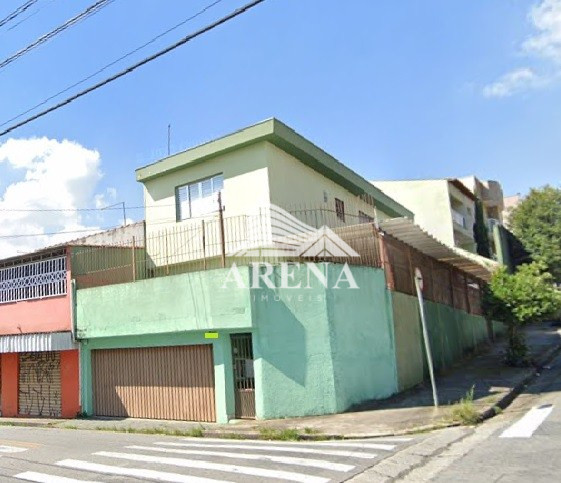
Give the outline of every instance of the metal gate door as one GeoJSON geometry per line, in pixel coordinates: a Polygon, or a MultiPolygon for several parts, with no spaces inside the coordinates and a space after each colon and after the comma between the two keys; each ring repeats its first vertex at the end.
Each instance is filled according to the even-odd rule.
{"type": "Polygon", "coordinates": [[[252,343],[252,338],[251,334],[232,334],[231,337],[234,377],[235,395],[235,414],[236,418],[255,418],[255,392],[254,365],[252,343]]]}
{"type": "Polygon", "coordinates": [[[61,417],[61,391],[60,368],[60,352],[30,352],[19,354],[19,416],[36,416],[61,417]]]}
{"type": "Polygon", "coordinates": [[[215,408],[215,389],[212,345],[201,345],[124,349],[92,350],[94,414],[101,416],[128,417],[212,422],[216,421],[215,408]]]}

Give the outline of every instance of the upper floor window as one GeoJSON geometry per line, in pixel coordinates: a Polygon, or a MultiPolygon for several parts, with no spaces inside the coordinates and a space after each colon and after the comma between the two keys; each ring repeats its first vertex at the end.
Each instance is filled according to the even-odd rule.
{"type": "Polygon", "coordinates": [[[344,203],[341,199],[335,198],[335,204],[336,214],[337,218],[344,222],[345,220],[345,210],[344,203]]]}
{"type": "Polygon", "coordinates": [[[47,259],[0,269],[0,303],[7,303],[40,298],[63,295],[67,294],[66,256],[61,256],[55,258],[47,259]]]}
{"type": "Polygon", "coordinates": [[[361,211],[358,212],[359,224],[363,224],[372,223],[374,222],[374,218],[361,211]]]}
{"type": "Polygon", "coordinates": [[[195,217],[203,216],[218,210],[216,194],[223,190],[223,175],[219,174],[193,183],[178,187],[176,191],[177,219],[179,221],[195,217]]]}

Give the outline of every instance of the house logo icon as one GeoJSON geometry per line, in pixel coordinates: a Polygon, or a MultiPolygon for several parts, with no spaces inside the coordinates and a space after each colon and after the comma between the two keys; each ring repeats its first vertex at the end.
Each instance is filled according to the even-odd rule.
{"type": "Polygon", "coordinates": [[[287,258],[291,257],[310,258],[344,258],[361,257],[358,253],[327,226],[316,228],[304,223],[282,208],[272,204],[266,207],[259,208],[256,214],[248,216],[247,225],[247,239],[228,254],[232,257],[264,257],[287,258]]]}

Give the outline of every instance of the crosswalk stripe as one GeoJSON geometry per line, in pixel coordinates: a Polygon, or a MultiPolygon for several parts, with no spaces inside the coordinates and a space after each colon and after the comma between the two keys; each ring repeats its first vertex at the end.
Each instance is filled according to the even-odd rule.
{"type": "Polygon", "coordinates": [[[148,469],[132,468],[125,468],[108,465],[87,462],[87,461],[68,459],[57,462],[56,465],[68,468],[77,469],[93,472],[123,476],[129,476],[139,478],[150,479],[160,481],[179,483],[232,483],[226,480],[219,480],[206,478],[152,470],[148,469]]]}
{"type": "Polygon", "coordinates": [[[545,420],[553,410],[553,405],[545,405],[540,407],[535,407],[530,410],[519,420],[503,432],[500,436],[500,438],[530,438],[536,430],[545,420]]]}
{"type": "Polygon", "coordinates": [[[267,478],[273,478],[304,483],[327,483],[330,479],[292,472],[234,465],[217,463],[199,460],[192,460],[180,458],[150,456],[137,454],[110,452],[101,451],[94,453],[94,455],[142,462],[172,465],[181,467],[211,470],[242,474],[267,478]]]}
{"type": "Polygon", "coordinates": [[[17,453],[27,451],[28,448],[16,447],[14,446],[0,445],[0,453],[17,453]]]}
{"type": "Polygon", "coordinates": [[[385,444],[377,443],[363,443],[345,442],[337,444],[333,442],[317,442],[316,444],[320,446],[327,447],[331,446],[344,447],[342,448],[349,447],[353,447],[369,449],[375,449],[391,451],[391,450],[395,449],[396,445],[385,444]]]}
{"type": "Polygon", "coordinates": [[[29,481],[40,483],[98,483],[90,480],[89,481],[70,478],[45,474],[43,473],[33,472],[29,471],[31,472],[26,472],[15,475],[14,478],[29,481]]]}
{"type": "MultiPolygon", "coordinates": [[[[271,441],[255,439],[253,440],[244,439],[246,440],[236,442],[232,441],[232,444],[246,444],[259,446],[268,445],[299,448],[307,446],[331,446],[352,447],[371,449],[382,449],[388,451],[395,449],[395,445],[379,443],[375,441],[391,442],[410,441],[412,438],[399,438],[395,440],[371,440],[356,440],[352,439],[346,440],[336,439],[328,441],[301,441],[288,443],[284,441],[271,441]]],[[[211,442],[223,443],[225,439],[213,438],[205,438],[203,441],[213,443],[211,442]]],[[[200,441],[200,438],[195,439],[191,438],[184,438],[188,441],[200,441]]]]}
{"type": "Polygon", "coordinates": [[[174,449],[157,447],[141,446],[127,446],[126,449],[142,450],[182,454],[209,456],[214,456],[239,459],[269,461],[284,464],[299,466],[311,467],[340,472],[347,472],[353,470],[355,466],[331,462],[326,460],[312,459],[283,456],[277,456],[262,454],[252,454],[216,451],[198,450],[174,449]]]}
{"type": "Polygon", "coordinates": [[[347,457],[363,459],[374,459],[378,454],[353,451],[346,451],[318,448],[311,448],[296,446],[274,446],[264,445],[256,446],[241,444],[218,444],[190,443],[155,442],[156,445],[187,447],[218,448],[242,449],[257,450],[264,450],[282,452],[292,452],[306,454],[317,454],[326,455],[347,457]]]}

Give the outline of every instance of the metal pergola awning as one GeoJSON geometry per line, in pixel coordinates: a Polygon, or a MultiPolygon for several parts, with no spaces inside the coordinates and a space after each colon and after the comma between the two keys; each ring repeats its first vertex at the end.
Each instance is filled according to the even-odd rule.
{"type": "Polygon", "coordinates": [[[488,282],[492,273],[499,265],[497,262],[466,251],[461,249],[450,247],[441,242],[414,223],[411,219],[405,218],[393,218],[378,222],[381,231],[399,240],[424,254],[440,261],[451,265],[475,277],[488,282]]]}

